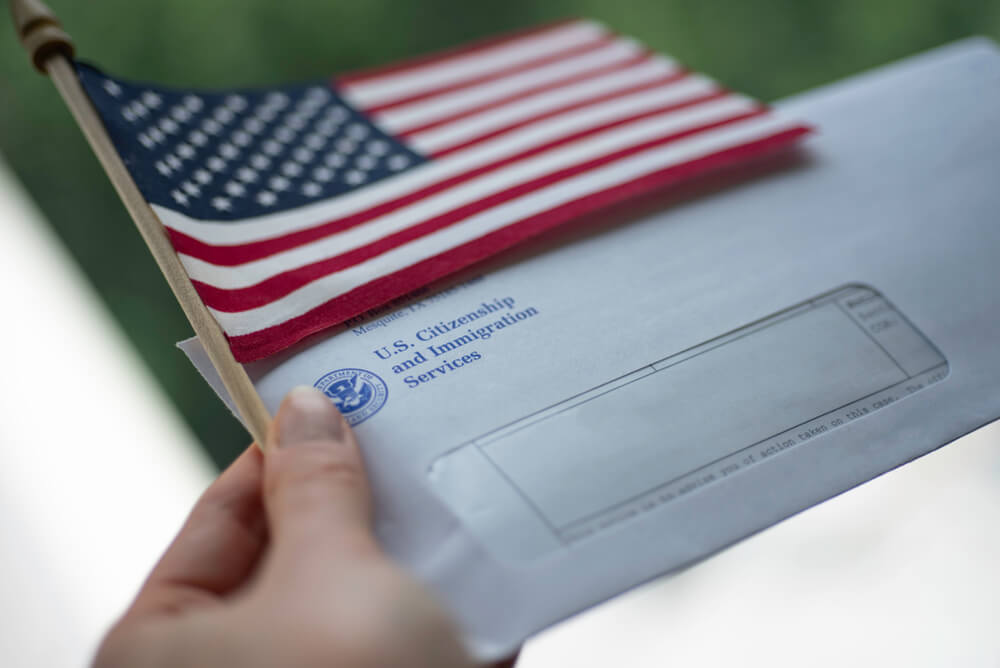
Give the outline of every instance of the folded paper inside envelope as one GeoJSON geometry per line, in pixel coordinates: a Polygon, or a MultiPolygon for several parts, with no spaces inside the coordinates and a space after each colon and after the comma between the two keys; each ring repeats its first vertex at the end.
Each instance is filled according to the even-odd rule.
{"type": "Polygon", "coordinates": [[[500,558],[525,559],[541,556],[765,461],[771,456],[887,406],[948,376],[945,359],[885,298],[867,287],[848,287],[648,365],[473,440],[436,460],[429,472],[431,483],[451,509],[500,558]],[[637,428],[629,440],[621,439],[620,419],[627,419],[637,428]],[[726,407],[706,420],[705,409],[711,406],[726,407]]]}
{"type": "MultiPolygon", "coordinates": [[[[351,418],[363,446],[377,499],[377,529],[386,548],[438,591],[462,624],[472,646],[481,657],[498,657],[544,626],[655,576],[691,563],[765,527],[920,456],[1000,416],[1000,191],[995,180],[1000,172],[1000,51],[989,41],[972,39],[780,104],[779,109],[823,129],[806,141],[807,159],[794,167],[642,216],[626,226],[603,226],[541,253],[524,255],[469,281],[401,304],[247,367],[263,398],[272,409],[293,385],[318,384],[351,418]]],[[[211,383],[213,374],[195,340],[183,346],[211,383]]]]}

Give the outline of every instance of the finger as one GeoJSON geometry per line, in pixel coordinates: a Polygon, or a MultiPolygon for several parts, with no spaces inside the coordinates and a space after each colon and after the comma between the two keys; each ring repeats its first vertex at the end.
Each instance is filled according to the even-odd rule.
{"type": "Polygon", "coordinates": [[[264,474],[264,501],[268,517],[275,562],[294,561],[296,570],[309,570],[309,563],[328,571],[332,561],[377,553],[371,530],[371,509],[369,488],[362,457],[353,434],[343,417],[324,394],[313,387],[294,388],[282,403],[271,427],[270,440],[272,446],[265,455],[264,474]]]}
{"type": "Polygon", "coordinates": [[[249,575],[258,559],[267,540],[266,523],[260,496],[262,473],[262,458],[256,446],[251,446],[202,494],[181,530],[153,570],[137,597],[128,615],[170,612],[216,599],[238,587],[249,575]]]}

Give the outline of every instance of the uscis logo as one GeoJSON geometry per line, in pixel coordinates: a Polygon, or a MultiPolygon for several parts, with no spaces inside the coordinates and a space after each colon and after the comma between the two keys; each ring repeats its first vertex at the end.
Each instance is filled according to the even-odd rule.
{"type": "Polygon", "coordinates": [[[330,372],[318,380],[314,386],[326,394],[345,417],[351,426],[359,424],[379,411],[387,400],[388,390],[384,381],[377,375],[367,370],[352,368],[347,368],[330,372]]]}

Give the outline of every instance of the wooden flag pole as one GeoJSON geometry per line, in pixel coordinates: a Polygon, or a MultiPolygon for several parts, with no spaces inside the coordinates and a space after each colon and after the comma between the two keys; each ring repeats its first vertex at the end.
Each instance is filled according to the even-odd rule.
{"type": "Polygon", "coordinates": [[[11,12],[22,43],[38,70],[49,75],[101,163],[222,380],[251,435],[261,447],[265,447],[270,415],[242,365],[236,361],[221,328],[200,299],[171,244],[162,224],[141,193],[116,150],[97,113],[83,89],[70,61],[75,51],[72,42],[53,13],[39,0],[10,0],[11,12]]]}

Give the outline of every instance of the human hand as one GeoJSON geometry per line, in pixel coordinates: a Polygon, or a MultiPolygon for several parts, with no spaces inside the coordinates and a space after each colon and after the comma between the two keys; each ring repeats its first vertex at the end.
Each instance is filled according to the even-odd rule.
{"type": "Polygon", "coordinates": [[[285,398],[272,426],[270,451],[263,455],[253,445],[208,488],[128,610],[103,640],[94,668],[199,666],[282,667],[368,667],[447,668],[471,666],[450,620],[431,595],[381,552],[372,534],[370,496],[362,458],[350,428],[325,395],[311,388],[296,388],[285,398]]]}

